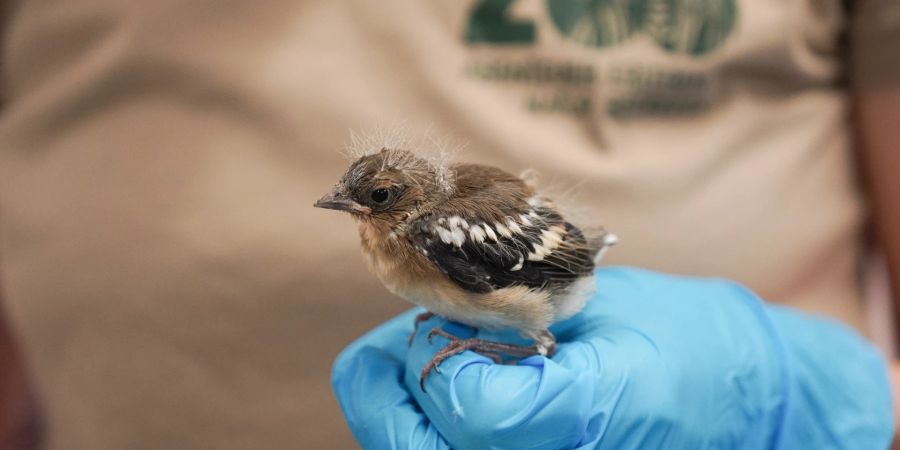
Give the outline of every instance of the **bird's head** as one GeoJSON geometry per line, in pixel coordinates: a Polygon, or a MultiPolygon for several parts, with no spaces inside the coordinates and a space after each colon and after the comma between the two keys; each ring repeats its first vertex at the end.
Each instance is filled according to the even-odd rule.
{"type": "Polygon", "coordinates": [[[402,222],[415,213],[447,198],[452,187],[452,177],[448,175],[449,171],[446,167],[436,164],[407,150],[383,149],[381,151],[361,157],[352,163],[347,171],[328,193],[315,203],[315,207],[331,209],[349,212],[354,218],[368,222],[374,222],[392,228],[402,222]]]}

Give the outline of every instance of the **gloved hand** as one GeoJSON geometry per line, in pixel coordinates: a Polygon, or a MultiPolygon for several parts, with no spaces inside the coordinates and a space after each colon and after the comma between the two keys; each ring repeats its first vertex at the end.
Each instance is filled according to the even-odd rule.
{"type": "MultiPolygon", "coordinates": [[[[339,356],[334,366],[333,386],[353,434],[364,448],[549,449],[702,449],[884,449],[889,445],[893,431],[891,400],[885,365],[873,348],[851,330],[835,322],[806,315],[786,308],[765,305],[745,288],[722,280],[673,277],[635,269],[616,268],[597,271],[597,293],[582,313],[551,328],[561,345],[554,358],[530,357],[514,365],[500,365],[470,351],[448,359],[426,381],[427,394],[418,388],[420,368],[448,341],[436,336],[430,344],[424,335],[437,325],[461,337],[470,337],[473,330],[435,318],[423,323],[410,349],[406,342],[417,309],[399,316],[354,342],[339,356]]],[[[478,337],[509,340],[515,337],[482,334],[478,337]]]]}

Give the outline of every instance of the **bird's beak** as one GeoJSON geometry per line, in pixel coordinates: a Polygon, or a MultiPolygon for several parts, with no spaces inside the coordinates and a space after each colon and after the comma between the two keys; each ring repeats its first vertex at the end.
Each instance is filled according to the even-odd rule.
{"type": "Polygon", "coordinates": [[[349,198],[345,195],[339,192],[331,192],[318,200],[313,206],[319,208],[330,209],[360,214],[371,214],[371,209],[349,198]]]}

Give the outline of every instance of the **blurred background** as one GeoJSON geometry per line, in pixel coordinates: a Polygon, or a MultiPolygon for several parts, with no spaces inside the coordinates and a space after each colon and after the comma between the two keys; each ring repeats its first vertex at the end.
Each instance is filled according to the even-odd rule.
{"type": "Polygon", "coordinates": [[[355,129],[375,148],[406,136],[410,147],[447,146],[459,160],[492,164],[514,173],[533,167],[571,203],[592,211],[585,220],[606,226],[622,239],[606,260],[674,273],[726,277],[746,284],[768,299],[841,319],[891,349],[890,279],[900,258],[891,208],[896,158],[897,88],[900,7],[890,1],[786,0],[436,0],[425,1],[301,0],[228,1],[12,0],[3,3],[0,139],[0,264],[4,331],[0,353],[0,429],[6,448],[77,449],[164,449],[355,448],[329,386],[330,365],[343,346],[410,305],[390,295],[363,264],[355,225],[348,216],[311,208],[350,164],[342,152],[355,129]],[[880,246],[893,272],[878,268],[873,249],[880,246]]]}

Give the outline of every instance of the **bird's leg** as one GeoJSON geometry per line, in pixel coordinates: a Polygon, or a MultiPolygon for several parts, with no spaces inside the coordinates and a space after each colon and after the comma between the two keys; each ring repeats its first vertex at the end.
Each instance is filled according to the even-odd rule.
{"type": "Polygon", "coordinates": [[[414,329],[408,338],[408,346],[411,346],[413,342],[415,336],[421,323],[433,317],[435,315],[432,313],[427,311],[417,315],[414,320],[414,329]]]}
{"type": "Polygon", "coordinates": [[[489,357],[497,363],[501,362],[500,354],[516,357],[525,357],[539,354],[550,357],[555,351],[555,340],[549,331],[542,332],[535,345],[529,346],[516,345],[483,340],[475,338],[461,339],[448,333],[439,327],[430,331],[428,335],[429,342],[435,336],[443,336],[451,342],[432,357],[421,371],[420,378],[420,388],[425,391],[424,383],[433,368],[435,372],[440,373],[438,366],[446,359],[457,354],[470,350],[489,357]],[[549,336],[549,344],[547,341],[549,336]]]}

